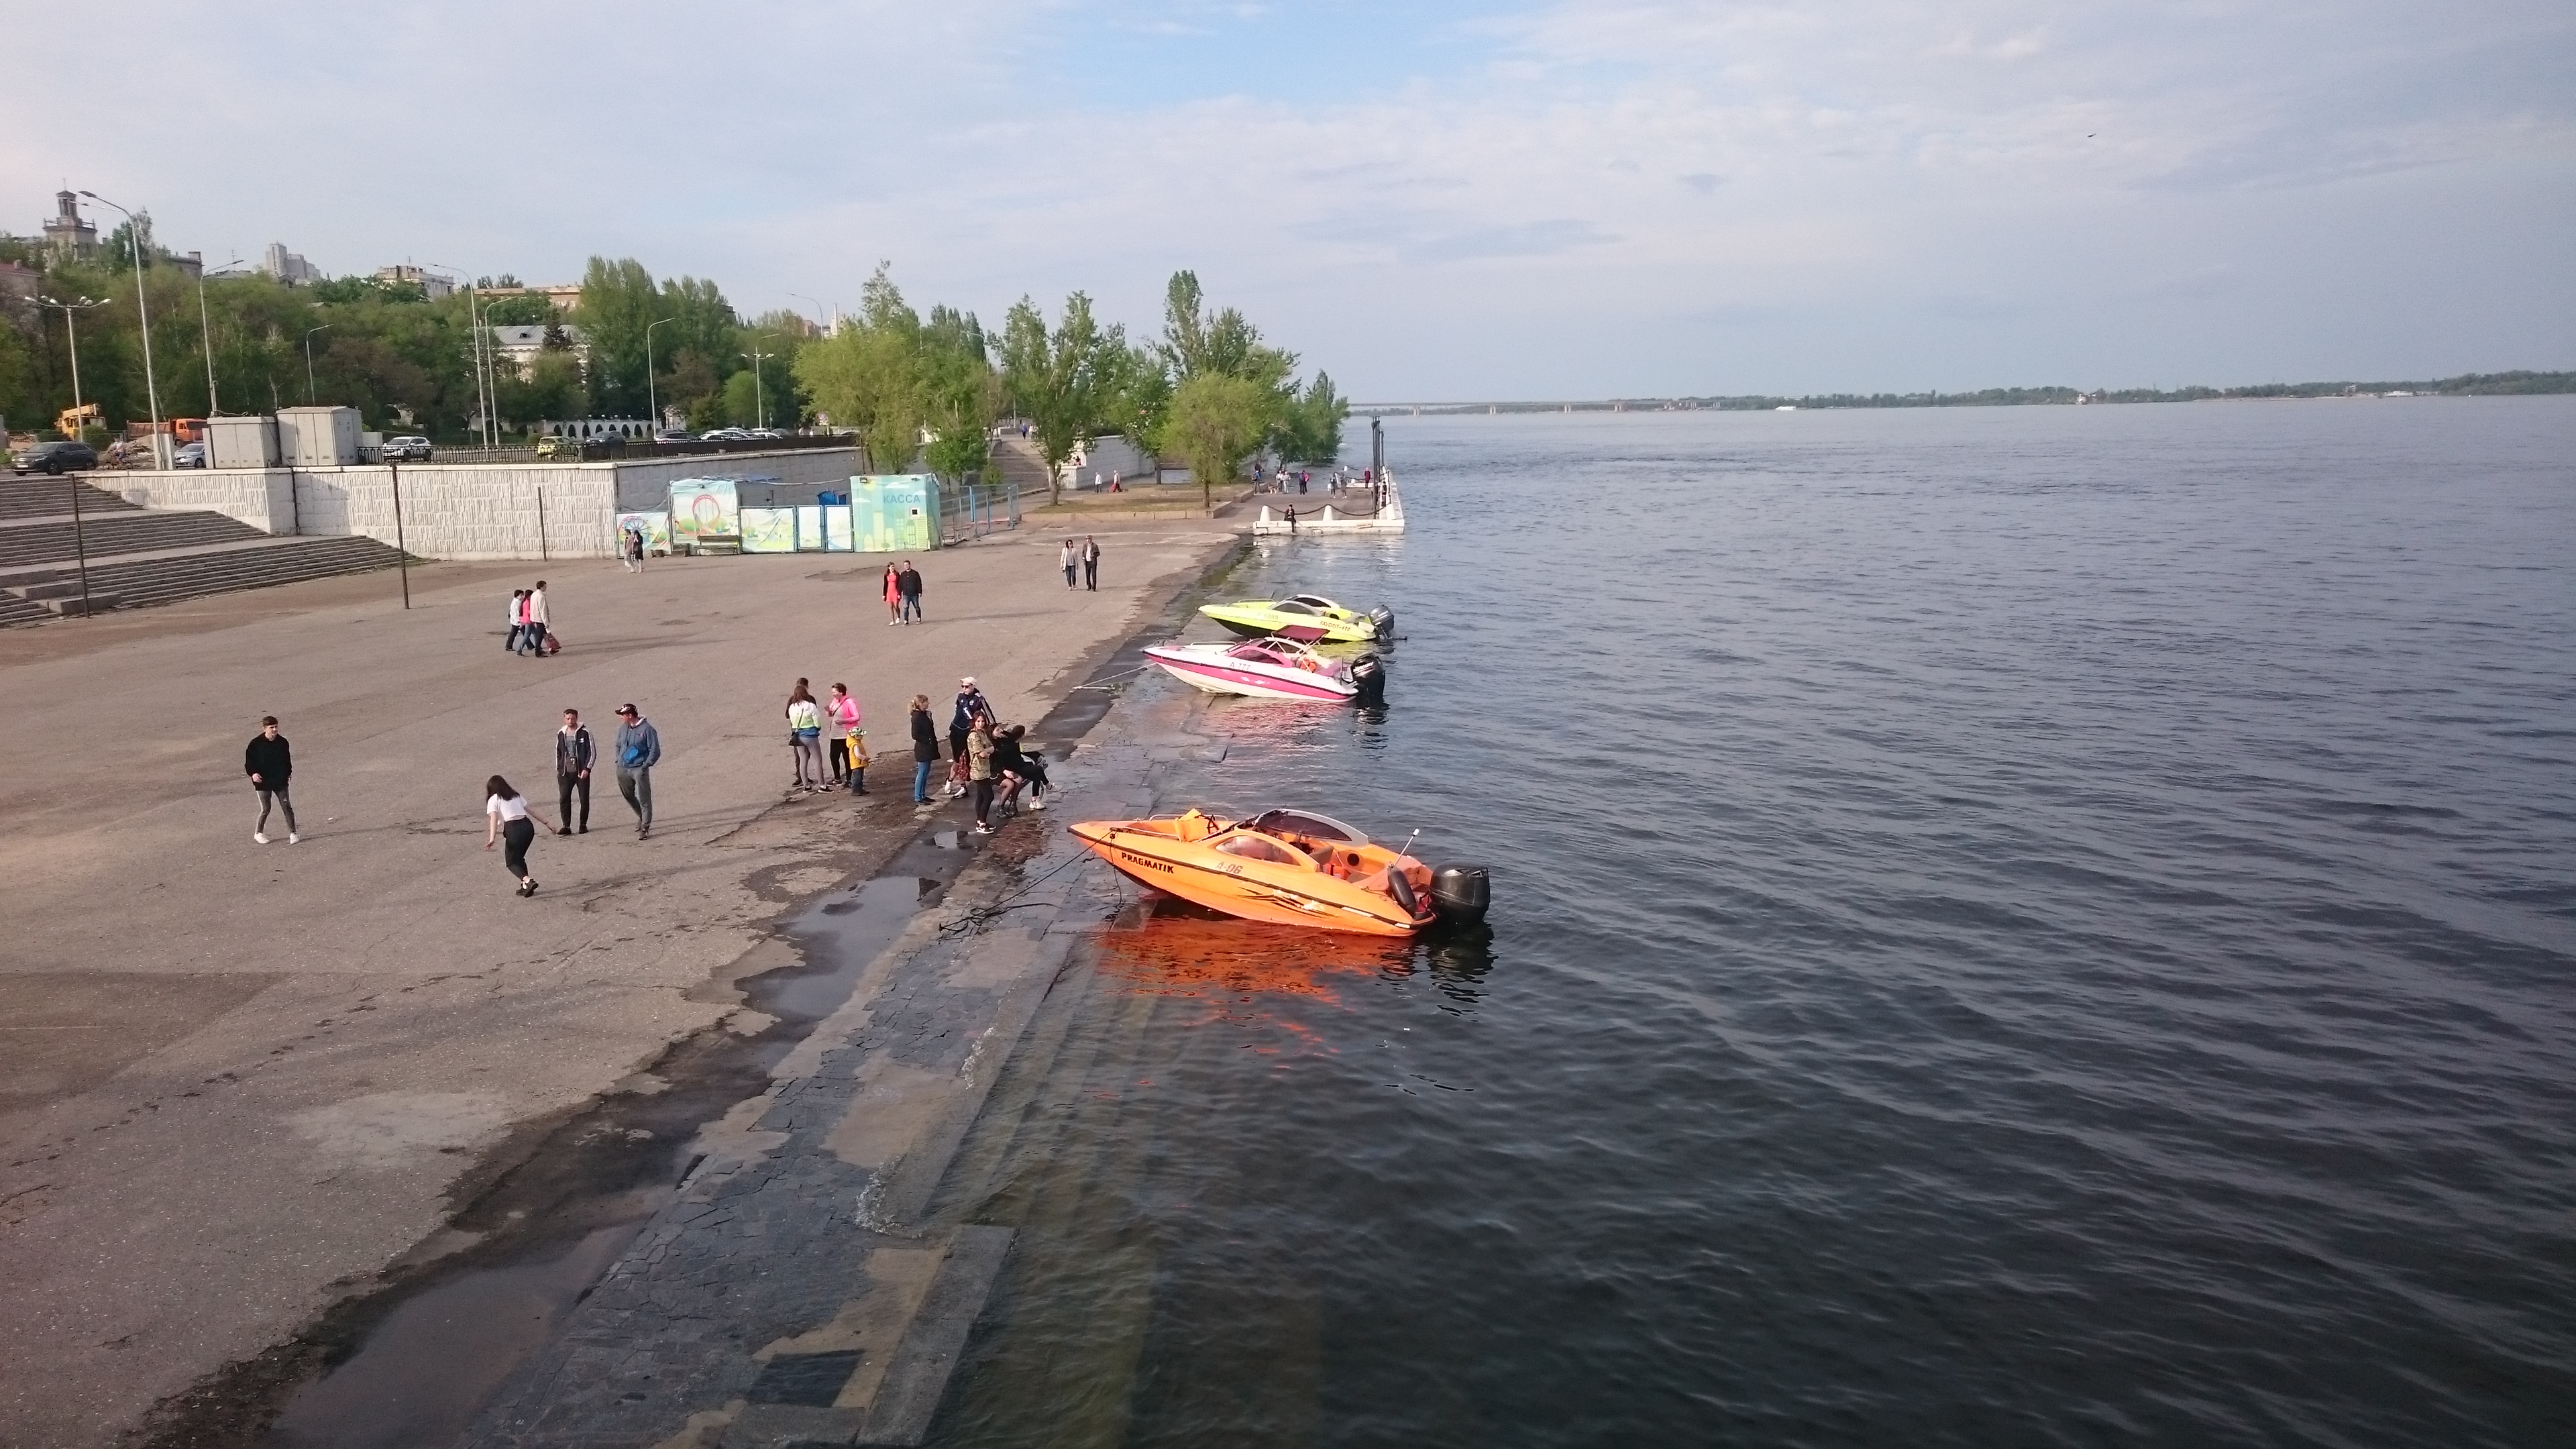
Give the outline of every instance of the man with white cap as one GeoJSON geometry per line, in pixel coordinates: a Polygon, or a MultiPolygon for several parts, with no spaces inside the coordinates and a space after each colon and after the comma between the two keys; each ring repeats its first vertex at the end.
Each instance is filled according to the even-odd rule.
{"type": "MultiPolygon", "coordinates": [[[[966,742],[973,720],[977,714],[992,714],[992,708],[980,691],[974,676],[964,676],[961,680],[949,729],[950,758],[961,760],[966,758],[966,742]]],[[[952,782],[949,792],[951,799],[965,792],[952,782]]]]}

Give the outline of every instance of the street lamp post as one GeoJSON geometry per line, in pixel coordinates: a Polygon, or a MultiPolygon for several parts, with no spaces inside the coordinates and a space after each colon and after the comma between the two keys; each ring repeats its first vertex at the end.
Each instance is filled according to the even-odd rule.
{"type": "MultiPolygon", "coordinates": [[[[74,419],[78,421],[82,403],[77,360],[76,329],[73,318],[74,312],[106,305],[103,300],[84,299],[74,304],[39,296],[40,304],[58,308],[65,313],[74,395],[74,419]]],[[[90,617],[90,594],[86,568],[85,530],[80,507],[79,479],[66,478],[75,530],[76,563],[81,590],[83,618],[90,617]]]]}
{"type": "Polygon", "coordinates": [[[658,400],[654,380],[651,333],[654,328],[679,320],[676,316],[649,323],[645,333],[645,344],[647,356],[648,413],[655,435],[660,431],[662,421],[658,411],[658,400]]]}
{"type": "Polygon", "coordinates": [[[754,364],[756,405],[756,426],[765,432],[765,395],[761,364],[777,354],[754,353],[748,354],[754,364]]]}
{"type": "Polygon", "coordinates": [[[78,366],[76,330],[73,315],[77,310],[87,310],[106,305],[106,301],[83,298],[77,302],[67,303],[48,297],[39,296],[40,305],[54,307],[65,313],[76,417],[83,404],[78,366]]]}
{"type": "Polygon", "coordinates": [[[818,327],[823,327],[828,336],[829,328],[824,323],[824,303],[806,294],[791,292],[790,296],[809,302],[815,306],[818,327]]]}
{"type": "Polygon", "coordinates": [[[323,324],[304,332],[304,349],[306,354],[308,377],[308,407],[315,403],[315,387],[311,343],[312,335],[323,330],[330,330],[334,324],[323,324]]]}
{"type": "MultiPolygon", "coordinates": [[[[209,392],[208,417],[220,416],[215,367],[212,350],[210,319],[205,290],[206,271],[201,267],[197,281],[201,312],[201,326],[209,392]]],[[[238,265],[241,259],[235,258],[222,264],[221,271],[238,265]]]]}
{"type": "Polygon", "coordinates": [[[166,468],[170,465],[163,444],[162,424],[152,359],[147,300],[145,294],[142,231],[131,211],[90,191],[84,190],[81,195],[117,210],[127,217],[129,238],[133,253],[138,292],[138,308],[142,337],[142,348],[147,376],[147,392],[153,425],[152,442],[156,467],[166,468]]]}
{"type": "MultiPolygon", "coordinates": [[[[478,410],[477,429],[488,452],[492,443],[490,428],[492,404],[484,366],[484,350],[475,284],[467,280],[465,287],[468,298],[473,373],[477,386],[478,410]]],[[[465,269],[431,261],[428,265],[454,271],[461,277],[465,275],[465,269]]]]}

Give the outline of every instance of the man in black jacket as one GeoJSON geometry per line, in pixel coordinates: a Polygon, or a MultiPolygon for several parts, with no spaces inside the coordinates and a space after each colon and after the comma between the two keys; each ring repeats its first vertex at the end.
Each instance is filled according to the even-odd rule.
{"type": "Polygon", "coordinates": [[[563,711],[563,723],[555,740],[556,772],[559,789],[558,835],[574,834],[573,802],[577,790],[579,797],[579,832],[586,833],[591,800],[591,773],[595,755],[592,737],[575,709],[568,708],[563,711]]]}
{"type": "Polygon", "coordinates": [[[903,621],[908,623],[922,618],[922,601],[924,585],[921,575],[915,570],[909,560],[905,560],[898,571],[896,583],[903,621]]]}
{"type": "Polygon", "coordinates": [[[245,751],[245,771],[258,796],[261,808],[253,839],[257,844],[269,844],[265,829],[273,805],[283,812],[288,831],[287,844],[299,843],[295,815],[289,794],[292,766],[290,744],[280,731],[276,717],[265,716],[259,733],[250,740],[245,751]]]}

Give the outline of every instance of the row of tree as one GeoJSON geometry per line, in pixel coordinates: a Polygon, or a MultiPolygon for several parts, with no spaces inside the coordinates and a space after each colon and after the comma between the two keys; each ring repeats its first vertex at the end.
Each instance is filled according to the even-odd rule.
{"type": "MultiPolygon", "coordinates": [[[[142,290],[150,315],[151,370],[163,419],[268,410],[308,402],[355,406],[369,428],[460,439],[472,432],[486,397],[500,428],[514,433],[546,420],[683,411],[691,426],[823,424],[860,433],[878,467],[904,467],[915,457],[951,476],[983,467],[991,428],[1004,415],[1025,419],[1053,477],[1086,439],[1117,433],[1194,471],[1206,484],[1240,475],[1254,455],[1323,462],[1337,457],[1349,408],[1322,371],[1301,386],[1295,355],[1271,346],[1237,309],[1210,310],[1192,272],[1170,278],[1161,336],[1131,343],[1121,325],[1101,323],[1085,293],[1072,293],[1053,319],[1024,297],[990,337],[974,314],[939,305],[917,313],[881,264],[863,288],[861,309],[827,337],[792,313],[742,320],[714,282],[688,276],[656,280],[636,259],[590,259],[577,306],[561,317],[542,294],[484,295],[512,278],[432,300],[417,285],[348,277],[295,287],[255,274],[190,278],[143,233],[142,290]],[[477,368],[475,325],[544,327],[542,347],[524,368],[504,360],[477,368]]],[[[36,303],[0,307],[0,410],[14,429],[43,431],[79,394],[111,432],[149,417],[132,235],[122,231],[89,262],[54,258],[23,242],[0,242],[0,258],[41,269],[36,303]]]]}
{"type": "Polygon", "coordinates": [[[1086,293],[1072,293],[1052,321],[1026,296],[1008,310],[999,339],[988,338],[975,314],[934,306],[926,322],[904,299],[882,263],[863,290],[863,306],[835,335],[802,348],[793,368],[801,391],[820,413],[865,435],[873,459],[908,457],[919,440],[934,471],[958,474],[982,466],[990,425],[1005,414],[1025,420],[1052,480],[1087,439],[1116,434],[1192,470],[1206,489],[1242,473],[1248,460],[1264,452],[1285,460],[1328,461],[1338,457],[1349,406],[1322,371],[1301,388],[1294,376],[1297,356],[1265,344],[1259,330],[1233,307],[1210,313],[1194,273],[1177,272],[1167,285],[1165,326],[1160,338],[1131,344],[1122,326],[1100,322],[1086,293]]]}

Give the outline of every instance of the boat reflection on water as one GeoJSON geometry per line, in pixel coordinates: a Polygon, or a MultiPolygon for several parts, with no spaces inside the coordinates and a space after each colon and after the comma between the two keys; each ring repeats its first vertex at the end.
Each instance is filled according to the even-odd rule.
{"type": "Polygon", "coordinates": [[[1415,940],[1362,936],[1241,920],[1156,891],[1127,907],[1098,938],[1098,969],[1136,993],[1205,1001],[1226,1017],[1264,997],[1299,996],[1338,1002],[1338,992],[1370,978],[1397,983],[1425,974],[1451,1002],[1471,1006],[1482,998],[1482,983],[1494,966],[1490,926],[1438,930],[1415,940]]]}

